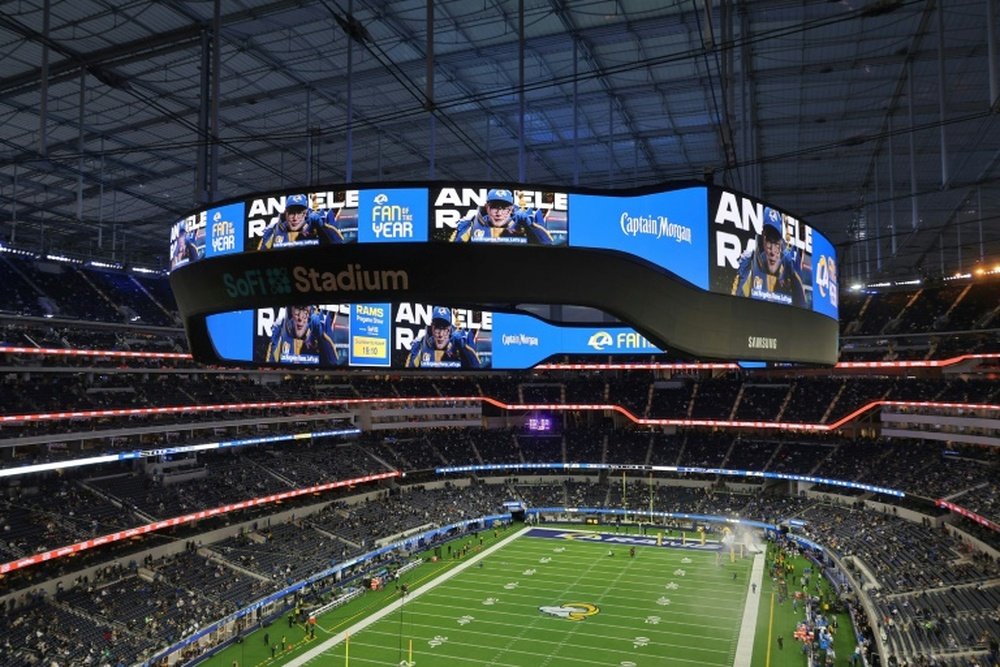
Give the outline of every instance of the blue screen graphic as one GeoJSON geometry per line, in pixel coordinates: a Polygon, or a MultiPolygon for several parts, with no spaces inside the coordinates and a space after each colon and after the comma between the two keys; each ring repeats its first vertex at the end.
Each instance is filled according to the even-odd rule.
{"type": "Polygon", "coordinates": [[[428,199],[427,189],[422,188],[404,189],[360,190],[358,204],[358,241],[364,243],[427,242],[428,219],[427,221],[428,199]]]}
{"type": "Polygon", "coordinates": [[[239,202],[220,207],[207,210],[205,256],[210,257],[242,252],[244,248],[244,206],[243,202],[239,202]]]}
{"type": "Polygon", "coordinates": [[[350,321],[350,365],[382,367],[390,367],[390,359],[392,331],[392,304],[355,304],[351,306],[350,321]]]}
{"type": "Polygon", "coordinates": [[[831,243],[823,236],[814,233],[813,238],[813,261],[812,284],[813,311],[837,319],[838,315],[838,269],[835,250],[831,243]]]}
{"type": "Polygon", "coordinates": [[[254,310],[241,310],[231,312],[209,315],[206,319],[208,331],[217,352],[221,358],[236,361],[251,361],[253,357],[254,310]]]}
{"type": "Polygon", "coordinates": [[[567,327],[550,324],[528,315],[505,313],[493,313],[493,367],[507,369],[529,368],[556,354],[575,354],[629,355],[659,354],[660,350],[633,329],[626,327],[567,327]]]}
{"type": "Polygon", "coordinates": [[[641,196],[621,197],[570,194],[569,198],[572,217],[569,233],[569,246],[613,249],[641,257],[672,272],[679,277],[702,289],[708,289],[708,272],[707,187],[695,187],[668,192],[641,196]]]}

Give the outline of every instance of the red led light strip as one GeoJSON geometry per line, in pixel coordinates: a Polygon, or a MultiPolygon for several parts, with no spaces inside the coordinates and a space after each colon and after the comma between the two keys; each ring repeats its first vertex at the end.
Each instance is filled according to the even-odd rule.
{"type": "Polygon", "coordinates": [[[834,369],[875,368],[913,368],[926,367],[937,368],[951,366],[966,361],[976,359],[1000,359],[1000,353],[980,353],[978,354],[966,354],[946,359],[936,360],[918,360],[883,362],[838,362],[834,369]]]}
{"type": "MultiPolygon", "coordinates": [[[[741,368],[737,363],[599,363],[539,364],[532,370],[737,370],[741,368]]],[[[1000,359],[1000,353],[984,353],[980,354],[966,354],[942,360],[873,361],[838,362],[833,369],[872,369],[917,368],[925,367],[934,368],[946,367],[974,359],[1000,359]]]]}
{"type": "Polygon", "coordinates": [[[242,501],[196,512],[97,537],[6,563],[0,564],[0,575],[43,562],[67,556],[97,547],[164,529],[239,510],[280,501],[309,494],[401,476],[400,471],[391,471],[303,488],[242,501]]]}
{"type": "Polygon", "coordinates": [[[980,515],[960,506],[944,500],[937,500],[935,504],[937,506],[958,514],[994,531],[1000,532],[1000,525],[980,515]]]}
{"type": "Polygon", "coordinates": [[[720,427],[733,428],[778,429],[817,432],[833,431],[864,413],[881,406],[1000,411],[1000,405],[978,404],[893,401],[882,400],[870,402],[831,424],[812,423],[666,418],[639,418],[622,406],[611,404],[509,404],[488,397],[476,396],[458,397],[430,397],[343,399],[323,399],[225,404],[116,409],[8,415],[0,416],[0,423],[22,423],[73,419],[189,413],[306,407],[350,406],[367,404],[404,405],[417,403],[426,404],[482,401],[508,411],[533,410],[564,411],[613,411],[623,415],[634,423],[644,426],[720,427]]]}
{"type": "Polygon", "coordinates": [[[505,410],[534,410],[557,411],[582,410],[605,410],[617,412],[636,424],[644,426],[700,426],[715,427],[720,426],[740,428],[786,429],[804,431],[821,431],[830,430],[827,425],[819,424],[754,421],[738,421],[703,419],[649,418],[641,418],[636,416],[624,407],[613,404],[561,404],[557,405],[543,404],[507,404],[488,397],[481,397],[483,401],[505,410]]]}
{"type": "Polygon", "coordinates": [[[144,416],[164,414],[193,413],[263,409],[342,406],[359,404],[438,403],[461,401],[482,401],[482,396],[448,397],[345,399],[321,399],[201,405],[173,406],[150,408],[134,408],[41,413],[0,416],[0,423],[47,421],[67,419],[89,419],[105,417],[144,416]]]}
{"type": "MultiPolygon", "coordinates": [[[[597,363],[541,364],[535,366],[533,370],[736,370],[741,367],[735,363],[650,363],[597,363]]],[[[191,354],[134,351],[94,350],[0,346],[0,353],[66,356],[192,360],[191,354]]],[[[966,354],[941,360],[878,361],[840,362],[835,365],[834,369],[868,369],[919,368],[923,367],[938,368],[950,366],[973,359],[1000,359],[1000,353],[983,353],[981,354],[966,354]]]]}
{"type": "Polygon", "coordinates": [[[978,410],[988,410],[993,411],[1000,410],[1000,405],[986,404],[942,403],[925,401],[919,402],[880,400],[868,404],[843,417],[835,422],[829,424],[829,430],[834,430],[856,418],[866,412],[881,406],[904,407],[935,408],[978,410]]]}
{"type": "Polygon", "coordinates": [[[140,351],[95,350],[81,349],[42,348],[7,346],[0,346],[0,353],[64,356],[95,357],[132,358],[190,360],[192,355],[184,353],[172,353],[140,351]]]}

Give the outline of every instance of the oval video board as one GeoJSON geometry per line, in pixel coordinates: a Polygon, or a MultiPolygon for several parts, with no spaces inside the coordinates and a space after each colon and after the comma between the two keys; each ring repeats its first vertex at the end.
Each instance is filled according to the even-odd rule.
{"type": "Polygon", "coordinates": [[[406,184],[314,188],[258,194],[222,203],[178,220],[170,230],[171,281],[196,357],[202,361],[331,367],[442,368],[527,368],[557,353],[656,353],[663,350],[696,358],[834,364],[837,356],[837,262],[831,242],[805,222],[763,202],[723,188],[694,183],[614,193],[492,183],[406,184]],[[517,313],[517,304],[580,304],[611,315],[617,322],[570,326],[517,313]]]}

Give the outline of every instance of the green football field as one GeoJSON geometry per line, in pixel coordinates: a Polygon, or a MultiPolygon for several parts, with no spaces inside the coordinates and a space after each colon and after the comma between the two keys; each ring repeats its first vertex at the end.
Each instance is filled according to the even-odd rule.
{"type": "MultiPolygon", "coordinates": [[[[301,625],[288,626],[282,618],[267,628],[270,644],[264,645],[261,630],[202,664],[246,667],[372,665],[539,667],[624,667],[716,665],[734,666],[748,596],[752,598],[749,630],[745,630],[743,665],[805,665],[796,643],[789,640],[780,652],[772,639],[781,632],[790,638],[795,619],[788,604],[772,609],[770,581],[766,579],[751,593],[752,558],[717,558],[714,551],[639,545],[631,558],[628,545],[595,541],[586,531],[552,530],[549,537],[523,535],[514,539],[514,529],[496,538],[485,530],[483,552],[474,547],[463,559],[428,562],[402,579],[410,591],[404,600],[393,586],[319,617],[315,639],[307,637],[301,625]],[[272,657],[270,649],[283,639],[291,648],[272,657]]],[[[454,550],[479,541],[453,543],[454,550]]]]}
{"type": "Polygon", "coordinates": [[[714,552],[637,545],[635,557],[630,557],[628,545],[599,543],[583,539],[522,536],[419,595],[411,593],[400,607],[304,664],[401,665],[493,665],[501,667],[668,665],[733,666],[751,563],[750,559],[717,565],[714,552]]]}

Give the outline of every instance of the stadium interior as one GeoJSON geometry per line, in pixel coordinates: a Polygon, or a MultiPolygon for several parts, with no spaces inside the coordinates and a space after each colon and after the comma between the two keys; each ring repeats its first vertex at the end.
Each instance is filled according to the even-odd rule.
{"type": "MultiPolygon", "coordinates": [[[[305,600],[329,599],[333,585],[316,576],[338,566],[338,580],[360,579],[402,557],[382,546],[445,526],[421,547],[459,538],[510,502],[545,511],[536,520],[577,521],[616,509],[638,521],[655,511],[764,522],[822,547],[850,605],[866,664],[953,667],[998,664],[1000,631],[1000,132],[995,0],[830,2],[527,2],[524,17],[515,2],[241,2],[213,3],[28,0],[0,4],[0,156],[0,667],[195,664],[305,600]],[[683,179],[711,180],[780,203],[832,238],[841,260],[840,359],[835,368],[744,368],[728,363],[679,363],[660,357],[564,356],[526,372],[392,373],[208,367],[193,361],[166,273],[168,227],[197,206],[267,187],[309,184],[502,177],[510,181],[616,188],[683,179]],[[437,89],[424,79],[436,47],[437,89]],[[427,6],[436,12],[437,31],[427,31],[427,6]]],[[[672,516],[667,526],[717,533],[715,524],[672,516]]]]}
{"type": "Polygon", "coordinates": [[[934,655],[940,665],[963,665],[987,655],[1000,627],[1000,518],[997,321],[1000,316],[1000,281],[984,279],[844,295],[840,362],[834,370],[743,370],[730,364],[672,364],[650,357],[639,371],[609,356],[520,374],[362,375],[202,367],[188,356],[166,277],[4,252],[0,264],[9,299],[3,313],[2,469],[7,473],[29,465],[56,468],[5,477],[0,502],[0,560],[11,566],[69,545],[89,545],[71,556],[47,557],[4,574],[3,666],[29,664],[44,655],[72,665],[113,645],[115,659],[138,663],[182,636],[324,568],[360,556],[384,539],[491,514],[512,498],[529,507],[622,508],[628,495],[644,506],[651,481],[656,510],[798,523],[797,531],[859,567],[875,618],[892,619],[884,649],[903,659],[934,655]],[[296,497],[201,517],[93,546],[88,540],[288,491],[296,497]],[[405,476],[317,491],[330,482],[402,472],[405,476]],[[247,444],[185,453],[184,446],[218,442],[247,444]],[[501,470],[441,473],[442,467],[490,465],[501,470]],[[143,450],[143,457],[105,462],[92,457],[143,450]],[[565,470],[563,464],[607,464],[590,474],[565,470]],[[526,427],[539,418],[552,429],[541,434],[526,427]],[[941,631],[925,632],[924,619],[941,621],[941,631]],[[178,590],[198,602],[177,608],[178,590]],[[52,629],[40,640],[33,633],[40,623],[52,629]],[[154,612],[138,601],[157,600],[154,612]]]}

